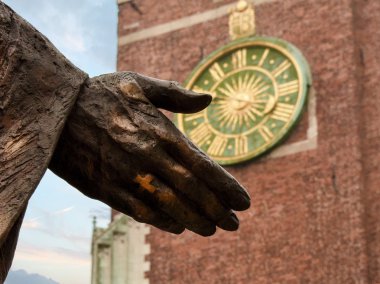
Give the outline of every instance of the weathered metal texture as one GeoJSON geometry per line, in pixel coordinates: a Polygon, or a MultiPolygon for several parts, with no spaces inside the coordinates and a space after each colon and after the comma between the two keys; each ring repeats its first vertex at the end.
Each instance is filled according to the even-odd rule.
{"type": "Polygon", "coordinates": [[[198,111],[208,105],[211,99],[210,95],[200,95],[184,89],[174,82],[157,80],[133,73],[126,72],[106,75],[90,79],[84,88],[70,116],[66,127],[59,142],[50,166],[52,170],[88,196],[102,201],[121,212],[131,216],[138,221],[154,225],[163,230],[179,234],[186,228],[204,236],[212,235],[218,226],[226,230],[237,230],[239,221],[232,210],[243,210],[249,207],[249,197],[237,181],[190,142],[156,107],[160,107],[170,111],[190,113],[198,111]]]}
{"type": "Polygon", "coordinates": [[[89,79],[86,74],[74,66],[41,34],[4,4],[0,2],[0,222],[0,283],[4,281],[12,260],[23,216],[29,199],[50,162],[50,168],[89,197],[98,199],[141,222],[146,222],[169,232],[180,233],[186,228],[204,236],[212,235],[218,226],[226,230],[236,230],[240,223],[232,210],[244,210],[250,206],[250,199],[247,193],[233,177],[190,142],[156,107],[175,112],[198,112],[210,103],[211,97],[183,89],[175,82],[153,79],[134,73],[116,73],[89,79]]]}

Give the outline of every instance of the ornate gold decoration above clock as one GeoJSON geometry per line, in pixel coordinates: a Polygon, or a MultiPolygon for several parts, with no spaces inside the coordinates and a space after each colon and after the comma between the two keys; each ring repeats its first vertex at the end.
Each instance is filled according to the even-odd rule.
{"type": "MultiPolygon", "coordinates": [[[[306,99],[311,80],[309,69],[306,61],[298,49],[283,40],[266,37],[250,37],[236,40],[212,53],[199,64],[189,77],[185,87],[201,93],[210,93],[213,97],[213,101],[207,109],[195,114],[178,114],[175,118],[177,126],[200,148],[222,165],[228,165],[233,164],[257,157],[281,142],[301,115],[306,99]]],[[[240,0],[237,8],[246,7],[241,12],[248,16],[247,7],[240,0]]],[[[236,13],[237,9],[231,13],[235,20],[230,19],[230,23],[236,23],[236,13]]]]}
{"type": "Polygon", "coordinates": [[[240,38],[247,37],[255,35],[256,31],[255,24],[255,14],[253,6],[245,1],[239,0],[235,8],[230,11],[229,25],[230,31],[229,30],[231,40],[235,40],[240,38]]]}

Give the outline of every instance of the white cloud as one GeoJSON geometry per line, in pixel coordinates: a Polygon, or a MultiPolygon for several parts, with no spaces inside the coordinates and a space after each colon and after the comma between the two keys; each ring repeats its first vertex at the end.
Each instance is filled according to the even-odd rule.
{"type": "Polygon", "coordinates": [[[86,2],[95,6],[96,7],[100,7],[104,5],[104,3],[105,5],[107,1],[110,1],[108,0],[89,0],[91,1],[86,1],[86,2]]]}
{"type": "Polygon", "coordinates": [[[25,229],[36,229],[41,228],[42,224],[38,221],[40,219],[38,218],[32,218],[34,219],[24,220],[24,221],[22,225],[22,228],[25,229]]]}
{"type": "Polygon", "coordinates": [[[53,212],[52,215],[61,215],[69,212],[73,210],[74,208],[74,206],[71,206],[66,208],[53,212]]]}
{"type": "Polygon", "coordinates": [[[65,215],[74,210],[75,206],[71,206],[55,211],[49,212],[43,209],[39,209],[41,215],[38,217],[30,219],[25,219],[23,223],[22,228],[42,233],[50,237],[55,237],[53,238],[64,240],[74,245],[84,248],[88,248],[91,241],[91,238],[87,236],[83,236],[82,234],[73,233],[73,230],[68,227],[66,222],[70,219],[65,218],[65,215]]]}
{"type": "Polygon", "coordinates": [[[88,265],[90,262],[89,256],[87,253],[63,248],[47,248],[38,246],[30,245],[23,243],[18,246],[15,257],[16,257],[21,261],[26,260],[36,262],[44,262],[52,264],[59,264],[82,265],[88,265]]]}

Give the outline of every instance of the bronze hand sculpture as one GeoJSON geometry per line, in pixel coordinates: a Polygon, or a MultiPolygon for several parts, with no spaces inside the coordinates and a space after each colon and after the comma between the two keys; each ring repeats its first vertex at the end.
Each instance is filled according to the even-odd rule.
{"type": "Polygon", "coordinates": [[[157,108],[186,113],[196,112],[206,107],[211,101],[211,96],[197,94],[182,88],[175,82],[163,81],[128,72],[105,75],[90,79],[60,54],[49,41],[8,7],[0,1],[0,205],[0,284],[4,280],[12,260],[19,230],[28,201],[47,167],[63,178],[86,195],[101,201],[141,222],[148,223],[168,232],[179,233],[187,229],[204,236],[212,235],[218,227],[227,230],[237,230],[239,222],[232,210],[246,210],[250,205],[250,197],[233,177],[190,142],[157,108]]]}
{"type": "Polygon", "coordinates": [[[230,209],[241,210],[249,207],[249,199],[244,190],[231,176],[199,150],[185,137],[174,126],[155,106],[161,107],[171,111],[194,112],[201,110],[210,103],[211,97],[207,95],[199,95],[181,88],[175,83],[153,79],[132,73],[116,73],[90,79],[81,93],[71,114],[49,167],[55,172],[90,197],[98,199],[142,222],[149,223],[169,232],[180,233],[186,228],[202,235],[212,235],[215,231],[215,225],[227,230],[237,230],[239,221],[230,209]]]}

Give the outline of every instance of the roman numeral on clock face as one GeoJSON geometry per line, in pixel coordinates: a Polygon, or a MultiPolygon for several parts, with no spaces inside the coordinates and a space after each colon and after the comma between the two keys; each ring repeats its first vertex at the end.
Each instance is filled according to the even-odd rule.
{"type": "Polygon", "coordinates": [[[278,103],[271,116],[271,118],[278,120],[280,120],[286,122],[290,119],[294,111],[295,106],[293,105],[288,104],[284,103],[278,103]]]}
{"type": "Polygon", "coordinates": [[[240,50],[239,50],[232,55],[232,62],[234,69],[238,69],[246,66],[247,64],[247,49],[242,49],[240,50]]]}
{"type": "Polygon", "coordinates": [[[287,70],[287,69],[291,67],[291,63],[287,60],[286,60],[280,64],[277,68],[272,71],[272,75],[275,77],[277,77],[287,70]]]}
{"type": "Polygon", "coordinates": [[[297,80],[295,80],[293,81],[279,85],[279,97],[284,96],[292,94],[298,92],[299,88],[299,81],[297,80]]]}
{"type": "Polygon", "coordinates": [[[207,142],[210,139],[211,135],[210,131],[207,124],[200,124],[199,126],[195,128],[190,132],[189,136],[192,141],[199,146],[201,146],[207,142]]]}
{"type": "Polygon", "coordinates": [[[201,93],[207,93],[207,91],[203,89],[202,88],[197,86],[193,86],[192,89],[194,92],[201,93]]]}
{"type": "Polygon", "coordinates": [[[227,145],[228,140],[226,138],[222,137],[216,136],[210,146],[207,151],[207,153],[213,156],[221,156],[224,152],[227,145]]]}
{"type": "Polygon", "coordinates": [[[192,91],[203,94],[208,94],[212,96],[214,99],[215,95],[215,92],[208,91],[202,88],[197,86],[193,86],[191,89],[192,91]]]}
{"type": "Polygon", "coordinates": [[[201,118],[205,117],[204,116],[204,112],[202,112],[204,111],[192,114],[188,114],[183,117],[185,117],[185,121],[190,121],[195,120],[201,118]]]}
{"type": "Polygon", "coordinates": [[[260,134],[263,138],[266,141],[264,142],[269,142],[272,138],[273,140],[274,135],[268,127],[264,125],[262,125],[258,130],[260,134]]]}
{"type": "Polygon", "coordinates": [[[269,54],[270,51],[267,47],[264,51],[262,56],[259,62],[258,66],[261,67],[264,63],[266,59],[269,54]]]}
{"type": "Polygon", "coordinates": [[[210,69],[209,70],[211,75],[215,81],[219,81],[222,80],[225,75],[224,71],[218,63],[214,63],[210,69]]]}
{"type": "Polygon", "coordinates": [[[248,151],[248,140],[246,136],[240,136],[236,138],[235,139],[235,154],[238,155],[242,155],[247,153],[248,151]]]}

